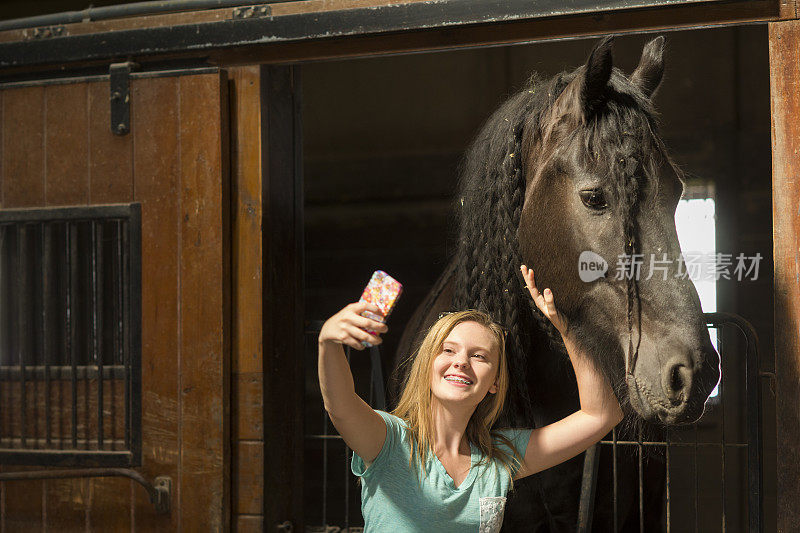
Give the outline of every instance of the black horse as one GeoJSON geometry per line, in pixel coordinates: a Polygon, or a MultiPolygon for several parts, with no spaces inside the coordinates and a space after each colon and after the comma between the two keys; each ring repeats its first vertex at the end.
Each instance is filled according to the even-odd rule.
{"type": "MultiPolygon", "coordinates": [[[[659,36],[644,47],[640,62],[630,78],[612,66],[611,38],[605,38],[595,47],[584,65],[544,81],[534,75],[487,120],[468,150],[461,173],[457,207],[460,223],[458,253],[407,326],[398,351],[392,388],[396,393],[405,373],[402,363],[440,311],[475,307],[487,312],[508,329],[509,363],[513,382],[503,424],[520,427],[539,427],[568,415],[578,407],[575,377],[556,331],[532,304],[518,270],[522,262],[534,268],[538,287],[550,287],[578,340],[612,384],[628,416],[622,426],[628,430],[644,423],[659,426],[694,422],[703,412],[705,401],[719,379],[719,357],[711,343],[694,285],[681,271],[681,254],[673,216],[683,188],[681,173],[671,159],[659,135],[651,97],[662,79],[664,38],[659,36]]],[[[506,509],[504,531],[574,531],[577,523],[582,456],[518,482],[506,509]]],[[[595,530],[611,530],[605,513],[596,513],[595,530]]],[[[661,520],[658,509],[649,519],[661,520]]]]}

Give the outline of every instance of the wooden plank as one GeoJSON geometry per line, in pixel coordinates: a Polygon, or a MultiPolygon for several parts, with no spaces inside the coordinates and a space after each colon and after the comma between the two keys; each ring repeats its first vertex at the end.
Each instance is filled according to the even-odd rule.
{"type": "Polygon", "coordinates": [[[263,388],[262,355],[263,346],[262,329],[262,254],[261,231],[262,218],[261,175],[261,100],[260,67],[243,67],[230,69],[230,108],[232,177],[231,181],[232,229],[231,249],[232,257],[232,312],[231,397],[231,497],[233,513],[241,513],[245,507],[252,514],[246,517],[235,515],[231,525],[237,531],[261,531],[263,527],[262,507],[263,479],[263,388]],[[260,442],[260,451],[257,455],[257,463],[245,466],[246,473],[242,471],[243,445],[251,451],[256,443],[242,444],[242,438],[260,442]]]}
{"type": "Polygon", "coordinates": [[[265,450],[269,450],[264,462],[264,487],[286,487],[264,501],[265,528],[269,530],[288,519],[296,529],[304,530],[302,493],[303,453],[304,446],[303,421],[304,386],[303,343],[303,231],[302,164],[300,123],[300,69],[291,67],[266,67],[262,68],[262,103],[266,108],[262,113],[265,170],[263,183],[264,215],[263,258],[264,272],[263,313],[264,327],[264,404],[270,406],[282,405],[284,409],[264,409],[264,432],[265,450]]]}
{"type": "Polygon", "coordinates": [[[88,480],[90,497],[87,503],[88,510],[87,515],[87,531],[106,531],[113,532],[132,531],[131,512],[134,491],[143,491],[144,489],[134,482],[125,478],[99,478],[88,480]]]}
{"type": "Polygon", "coordinates": [[[88,205],[89,194],[88,179],[88,96],[87,84],[83,83],[45,87],[46,125],[46,205],[88,205]]]}
{"type": "MultiPolygon", "coordinates": [[[[133,134],[119,136],[112,133],[110,127],[110,85],[108,81],[88,83],[89,203],[120,203],[133,201],[133,134]]],[[[129,479],[99,478],[90,480],[91,497],[88,519],[90,529],[109,531],[130,531],[132,526],[131,519],[131,510],[133,506],[133,492],[144,490],[129,479]]],[[[103,427],[109,436],[124,436],[124,408],[122,404],[111,409],[110,398],[125,398],[122,383],[109,383],[109,387],[104,387],[104,400],[107,417],[103,427]]],[[[136,106],[132,103],[132,112],[137,112],[136,106]]]]}
{"type": "Polygon", "coordinates": [[[45,183],[44,178],[44,87],[32,87],[21,89],[4,91],[3,154],[2,166],[4,175],[3,186],[4,207],[44,206],[45,183]]]}
{"type": "Polygon", "coordinates": [[[302,13],[318,13],[348,9],[376,7],[400,4],[411,4],[417,2],[423,2],[429,0],[406,0],[402,2],[398,2],[395,0],[339,0],[335,1],[325,0],[298,0],[300,1],[278,3],[271,6],[273,16],[277,16],[302,13]]]}
{"type": "MultiPolygon", "coordinates": [[[[143,28],[151,28],[169,26],[180,24],[211,22],[230,19],[232,15],[232,8],[224,9],[199,10],[188,12],[144,16],[126,17],[114,19],[80,22],[64,25],[66,32],[70,35],[83,35],[95,33],[143,28]]],[[[17,29],[0,32],[0,42],[11,42],[31,38],[32,29],[17,29]]]]}
{"type": "Polygon", "coordinates": [[[233,210],[232,227],[233,318],[234,330],[231,372],[236,373],[262,372],[262,315],[261,302],[262,292],[261,235],[262,213],[261,180],[261,160],[260,67],[244,67],[231,70],[231,125],[232,137],[231,154],[233,169],[231,190],[233,210]]]}
{"type": "MultiPolygon", "coordinates": [[[[88,181],[88,95],[86,83],[45,87],[45,115],[46,119],[45,156],[45,194],[47,205],[84,205],[88,203],[89,194],[88,181]]],[[[77,530],[85,527],[87,507],[91,481],[86,479],[72,480],[53,480],[47,482],[46,504],[47,508],[45,527],[64,530],[77,530]]],[[[71,386],[60,382],[55,388],[60,396],[59,402],[70,405],[71,386]]],[[[83,426],[87,406],[79,403],[86,397],[81,391],[79,382],[78,423],[83,426]]],[[[71,415],[63,408],[60,419],[62,431],[71,431],[71,415]]],[[[85,438],[85,429],[78,427],[78,436],[85,438]]]]}
{"type": "MultiPolygon", "coordinates": [[[[164,474],[172,478],[174,494],[179,494],[181,489],[179,475],[179,387],[178,266],[180,244],[179,223],[179,164],[178,79],[171,77],[131,81],[133,107],[132,122],[135,200],[142,203],[142,399],[142,471],[149,480],[164,474]]],[[[143,491],[135,490],[135,529],[142,531],[179,530],[181,510],[175,498],[173,510],[168,516],[157,515],[143,491]]]]}
{"type": "MultiPolygon", "coordinates": [[[[40,206],[45,205],[44,144],[45,136],[44,91],[41,87],[3,91],[3,117],[2,130],[3,208],[17,207],[40,206]]],[[[2,483],[4,499],[2,503],[3,525],[7,530],[29,530],[43,527],[45,508],[43,497],[45,485],[43,481],[16,481],[2,483]]],[[[22,468],[5,467],[4,471],[22,468]]],[[[4,390],[3,401],[9,397],[4,390]]]]}
{"type": "Polygon", "coordinates": [[[233,511],[237,514],[260,514],[263,506],[264,487],[263,478],[264,450],[264,443],[260,441],[240,441],[235,445],[232,461],[233,468],[232,477],[233,486],[238,489],[233,499],[234,503],[233,511]]]}
{"type": "Polygon", "coordinates": [[[257,372],[256,373],[232,374],[231,414],[232,432],[232,440],[233,444],[240,440],[263,440],[264,436],[263,427],[263,373],[257,372]]]}
{"type": "Polygon", "coordinates": [[[800,509],[796,504],[800,496],[800,219],[797,215],[800,208],[800,122],[796,119],[800,111],[800,21],[789,21],[770,24],[769,37],[773,163],[774,302],[775,364],[777,383],[776,397],[777,441],[780,445],[777,450],[777,530],[782,533],[794,532],[800,520],[800,509]]]}
{"type": "Polygon", "coordinates": [[[234,525],[234,529],[236,533],[262,533],[264,530],[264,523],[263,516],[259,515],[237,515],[234,525]]]}
{"type": "Polygon", "coordinates": [[[798,18],[797,5],[797,0],[780,0],[780,18],[783,20],[789,20],[798,18]]]}
{"type": "Polygon", "coordinates": [[[87,479],[56,479],[46,481],[46,502],[47,512],[45,530],[56,531],[80,531],[86,529],[87,510],[90,504],[91,480],[87,479]]]}
{"type": "Polygon", "coordinates": [[[181,528],[190,531],[208,530],[219,531],[229,529],[229,455],[228,406],[230,390],[227,382],[229,362],[228,285],[228,212],[225,208],[229,198],[226,188],[228,177],[225,149],[227,139],[225,106],[227,83],[221,73],[180,77],[180,177],[181,240],[180,245],[180,395],[181,419],[179,504],[181,508],[181,528]]]}

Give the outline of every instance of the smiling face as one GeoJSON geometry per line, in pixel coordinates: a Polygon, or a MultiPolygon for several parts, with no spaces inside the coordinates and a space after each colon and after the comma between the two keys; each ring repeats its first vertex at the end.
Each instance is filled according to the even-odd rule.
{"type": "Polygon", "coordinates": [[[475,407],[489,394],[496,394],[498,389],[497,381],[500,358],[497,340],[491,331],[477,322],[467,321],[456,325],[442,343],[441,351],[435,356],[431,366],[431,396],[440,402],[462,402],[475,407]]]}

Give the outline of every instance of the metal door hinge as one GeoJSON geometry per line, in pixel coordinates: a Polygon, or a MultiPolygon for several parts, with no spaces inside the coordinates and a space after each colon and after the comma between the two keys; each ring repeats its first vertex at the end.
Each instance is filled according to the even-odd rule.
{"type": "Polygon", "coordinates": [[[133,69],[139,67],[136,63],[128,61],[129,62],[111,64],[109,68],[110,81],[111,131],[117,135],[127,135],[130,131],[130,74],[133,69]]]}
{"type": "Polygon", "coordinates": [[[234,8],[232,14],[232,19],[241,19],[261,17],[272,17],[270,5],[260,5],[258,6],[246,6],[234,8]]]}

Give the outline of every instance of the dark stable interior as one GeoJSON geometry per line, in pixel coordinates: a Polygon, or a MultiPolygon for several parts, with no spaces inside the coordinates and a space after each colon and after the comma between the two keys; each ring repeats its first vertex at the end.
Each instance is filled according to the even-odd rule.
{"type": "MultiPolygon", "coordinates": [[[[454,253],[456,233],[454,198],[459,163],[469,142],[489,115],[535,71],[548,76],[583,64],[596,39],[555,42],[307,64],[303,66],[303,151],[305,190],[305,316],[307,322],[323,320],[357,297],[375,269],[384,269],[404,284],[404,293],[389,321],[390,331],[381,347],[384,379],[389,376],[402,329],[454,253]]],[[[661,116],[661,132],[674,158],[685,171],[691,190],[710,191],[716,203],[716,251],[764,255],[758,281],[718,281],[717,310],[738,313],[754,325],[759,336],[762,370],[772,371],[772,222],[768,55],[766,26],[739,27],[666,33],[666,71],[654,101],[661,116]]],[[[724,498],[720,489],[722,466],[718,448],[704,447],[672,452],[670,527],[674,530],[720,531],[723,511],[728,532],[746,529],[746,456],[742,449],[726,448],[724,498]]],[[[304,495],[307,525],[362,525],[359,491],[340,440],[306,439],[304,495]]],[[[710,441],[721,440],[720,418],[724,409],[726,441],[744,440],[744,344],[732,335],[723,348],[724,400],[710,406],[700,424],[684,431],[710,441]]],[[[765,529],[775,529],[774,396],[763,381],[765,529]]],[[[316,373],[316,334],[306,334],[306,435],[335,434],[335,430],[325,419],[316,373]]],[[[618,36],[614,46],[614,64],[629,74],[638,62],[643,44],[656,35],[618,36]]],[[[351,363],[358,393],[368,399],[370,388],[370,356],[355,352],[351,363]]]]}

